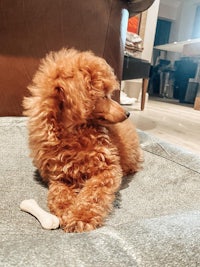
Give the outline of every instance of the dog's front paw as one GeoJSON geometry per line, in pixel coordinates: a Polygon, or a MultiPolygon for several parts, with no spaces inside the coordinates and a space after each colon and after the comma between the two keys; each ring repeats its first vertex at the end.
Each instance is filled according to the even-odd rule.
{"type": "Polygon", "coordinates": [[[76,221],[69,223],[66,224],[68,225],[63,226],[63,229],[65,232],[72,233],[74,232],[75,233],[87,232],[95,229],[94,225],[91,224],[86,222],[80,221],[76,221]]]}
{"type": "Polygon", "coordinates": [[[85,214],[77,214],[69,213],[66,215],[62,216],[61,223],[61,228],[66,232],[72,233],[73,232],[77,233],[86,232],[93,230],[102,225],[102,219],[98,216],[91,216],[91,214],[88,214],[88,216],[85,214]]]}

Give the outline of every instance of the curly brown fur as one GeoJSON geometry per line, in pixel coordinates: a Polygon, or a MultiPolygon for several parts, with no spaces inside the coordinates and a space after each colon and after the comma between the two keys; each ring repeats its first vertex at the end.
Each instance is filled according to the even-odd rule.
{"type": "Polygon", "coordinates": [[[34,164],[38,169],[44,181],[48,183],[49,188],[48,197],[48,204],[50,211],[59,217],[62,228],[67,232],[79,232],[92,230],[102,225],[107,215],[111,211],[115,193],[119,189],[123,174],[133,173],[139,169],[141,161],[141,154],[137,135],[133,125],[127,120],[127,114],[120,105],[111,99],[111,92],[120,87],[111,68],[102,58],[97,57],[90,52],[80,52],[73,49],[63,49],[58,52],[51,52],[42,62],[33,80],[33,84],[28,88],[32,96],[24,98],[25,115],[29,116],[28,126],[29,130],[29,143],[34,164]]]}

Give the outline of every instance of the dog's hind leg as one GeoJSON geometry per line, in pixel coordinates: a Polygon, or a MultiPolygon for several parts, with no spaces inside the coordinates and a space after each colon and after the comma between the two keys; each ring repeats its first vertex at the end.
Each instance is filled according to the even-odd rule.
{"type": "Polygon", "coordinates": [[[137,172],[141,167],[141,165],[143,161],[143,154],[139,144],[139,139],[134,126],[132,122],[128,119],[124,121],[123,122],[112,125],[109,128],[111,138],[114,145],[117,146],[119,152],[120,158],[120,162],[123,172],[124,175],[126,175],[137,172]]]}

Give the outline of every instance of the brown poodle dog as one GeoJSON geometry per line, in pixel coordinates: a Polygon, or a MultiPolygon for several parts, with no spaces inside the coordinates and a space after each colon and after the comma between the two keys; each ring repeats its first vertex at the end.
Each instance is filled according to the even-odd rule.
{"type": "Polygon", "coordinates": [[[141,152],[136,132],[132,123],[127,120],[128,115],[119,104],[111,99],[111,92],[120,87],[111,68],[103,59],[96,56],[90,52],[80,52],[73,49],[63,49],[57,53],[51,52],[42,62],[33,80],[33,84],[29,88],[31,96],[24,99],[25,115],[29,116],[29,141],[31,152],[31,156],[43,179],[49,185],[48,198],[48,205],[51,212],[59,217],[61,227],[67,232],[80,232],[92,230],[102,225],[106,216],[111,210],[116,191],[119,189],[123,175],[133,173],[139,170],[141,162],[141,152]]]}

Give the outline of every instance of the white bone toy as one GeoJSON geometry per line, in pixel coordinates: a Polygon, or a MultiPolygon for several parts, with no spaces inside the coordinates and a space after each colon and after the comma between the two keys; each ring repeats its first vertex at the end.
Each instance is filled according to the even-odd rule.
{"type": "Polygon", "coordinates": [[[56,229],[59,228],[59,220],[57,216],[53,215],[48,212],[44,211],[37,203],[34,199],[28,199],[30,200],[25,200],[21,202],[20,207],[21,210],[29,213],[36,217],[44,229],[48,229],[48,230],[52,229],[56,229]]]}

